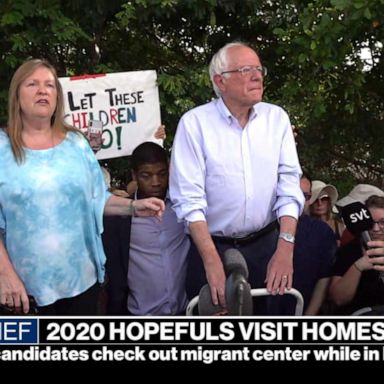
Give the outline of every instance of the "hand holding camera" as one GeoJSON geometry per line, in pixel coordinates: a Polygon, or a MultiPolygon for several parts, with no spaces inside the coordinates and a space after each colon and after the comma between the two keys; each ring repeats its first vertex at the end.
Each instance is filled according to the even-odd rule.
{"type": "Polygon", "coordinates": [[[366,252],[366,254],[369,258],[372,263],[375,270],[382,271],[384,272],[384,241],[380,240],[378,240],[372,241],[372,240],[368,242],[368,249],[366,252]]]}
{"type": "Polygon", "coordinates": [[[365,251],[363,256],[354,263],[355,267],[361,272],[367,270],[374,269],[381,272],[384,272],[384,241],[374,241],[370,240],[367,244],[367,248],[365,251]]]}
{"type": "Polygon", "coordinates": [[[29,295],[28,294],[29,308],[28,313],[24,313],[21,307],[9,306],[11,305],[4,304],[0,304],[0,316],[11,316],[32,315],[36,315],[38,314],[37,305],[33,296],[29,295]]]}
{"type": "Polygon", "coordinates": [[[94,153],[98,152],[101,148],[103,142],[102,135],[103,128],[102,121],[98,120],[90,120],[86,136],[92,149],[94,153]]]}

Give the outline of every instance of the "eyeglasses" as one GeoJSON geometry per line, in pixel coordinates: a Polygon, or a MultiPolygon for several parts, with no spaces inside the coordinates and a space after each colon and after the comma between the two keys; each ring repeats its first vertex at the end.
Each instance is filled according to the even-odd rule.
{"type": "Polygon", "coordinates": [[[311,193],[303,192],[303,194],[305,198],[306,201],[309,201],[311,199],[312,195],[311,193]]]}
{"type": "Polygon", "coordinates": [[[381,219],[377,221],[373,221],[373,223],[372,228],[376,223],[383,231],[384,227],[384,219],[381,219]]]}
{"type": "Polygon", "coordinates": [[[267,75],[267,68],[264,66],[243,66],[243,67],[233,70],[229,70],[221,72],[221,75],[228,73],[234,73],[239,72],[243,77],[251,75],[253,75],[258,72],[264,77],[267,75]]]}

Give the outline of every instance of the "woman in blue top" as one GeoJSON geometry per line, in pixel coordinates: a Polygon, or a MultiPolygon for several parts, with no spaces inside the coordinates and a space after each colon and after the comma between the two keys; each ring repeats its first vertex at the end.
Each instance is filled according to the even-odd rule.
{"type": "Polygon", "coordinates": [[[0,239],[0,303],[27,313],[29,309],[28,294],[34,296],[41,314],[58,315],[96,315],[98,283],[104,281],[104,267],[105,257],[101,240],[102,214],[125,215],[135,213],[140,216],[161,216],[164,209],[163,201],[153,198],[134,201],[111,195],[107,190],[99,165],[87,141],[80,132],[64,123],[64,97],[55,69],[46,61],[33,59],[26,62],[19,67],[12,79],[9,92],[8,119],[7,128],[0,131],[0,232],[5,232],[4,240],[0,239]]]}

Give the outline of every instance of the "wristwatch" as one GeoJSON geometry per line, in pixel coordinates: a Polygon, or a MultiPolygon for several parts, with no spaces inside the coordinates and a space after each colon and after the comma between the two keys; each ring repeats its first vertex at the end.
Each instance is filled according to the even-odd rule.
{"type": "Polygon", "coordinates": [[[136,217],[136,213],[135,208],[133,205],[134,199],[130,199],[129,205],[127,209],[128,213],[128,215],[131,215],[132,217],[136,217]]]}
{"type": "Polygon", "coordinates": [[[279,234],[279,238],[283,239],[284,240],[293,244],[295,243],[295,236],[292,234],[288,232],[282,232],[279,234]]]}

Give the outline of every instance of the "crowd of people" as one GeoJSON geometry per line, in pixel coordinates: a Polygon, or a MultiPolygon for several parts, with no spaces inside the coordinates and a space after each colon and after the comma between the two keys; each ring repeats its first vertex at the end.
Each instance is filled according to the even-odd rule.
{"type": "MultiPolygon", "coordinates": [[[[340,200],[335,186],[311,178],[300,166],[293,129],[287,114],[281,107],[262,101],[267,70],[256,51],[244,43],[234,42],[224,46],[214,55],[209,66],[209,73],[217,98],[185,113],[178,124],[170,161],[167,152],[160,145],[150,142],[141,143],[131,154],[133,184],[126,191],[114,190],[107,170],[101,168],[86,138],[77,130],[64,123],[63,91],[54,68],[47,61],[31,59],[17,69],[10,84],[7,127],[0,131],[0,304],[19,313],[28,313],[33,296],[39,315],[183,315],[189,301],[208,285],[212,304],[218,313],[226,313],[226,267],[223,255],[232,247],[241,252],[249,272],[248,281],[252,288],[267,288],[270,295],[254,300],[253,313],[257,315],[291,315],[294,303],[285,293],[293,287],[303,294],[305,315],[332,314],[351,314],[363,307],[375,307],[384,303],[384,191],[371,185],[359,184],[340,200]],[[360,234],[347,228],[341,214],[353,203],[361,203],[371,224],[363,243],[360,234]],[[101,290],[106,293],[105,304],[100,308],[101,290]]],[[[163,125],[156,134],[165,137],[163,125]]]]}

